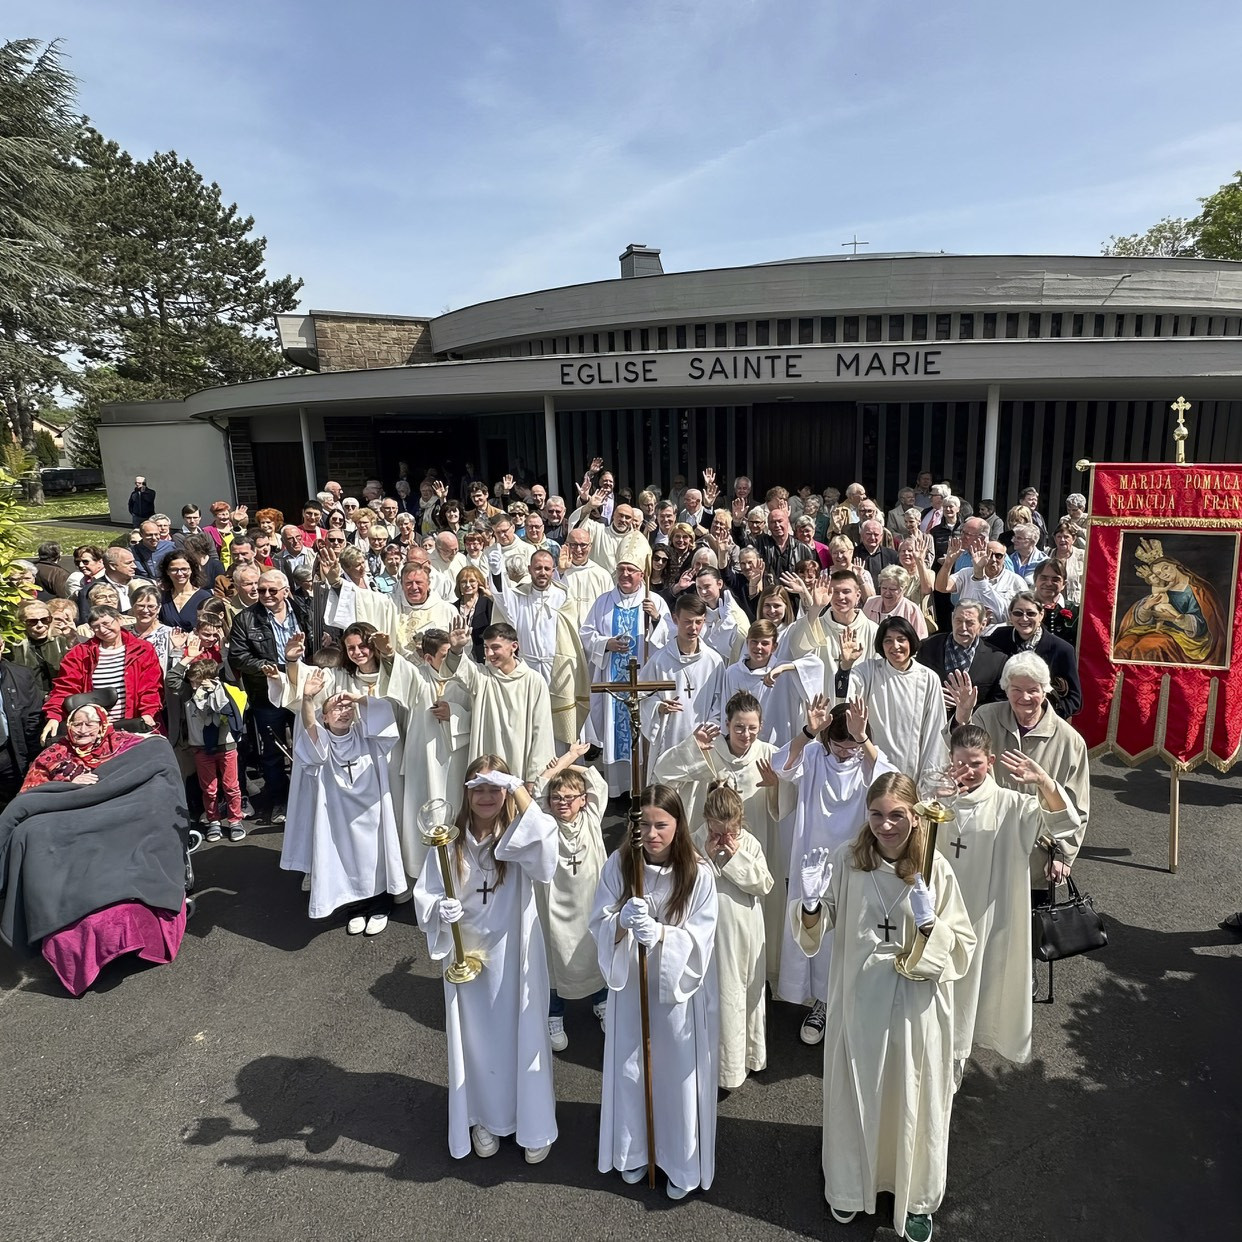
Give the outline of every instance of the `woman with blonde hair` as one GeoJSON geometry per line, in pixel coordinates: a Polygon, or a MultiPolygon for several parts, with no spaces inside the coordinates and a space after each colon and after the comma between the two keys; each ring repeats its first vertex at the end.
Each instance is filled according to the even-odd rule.
{"type": "Polygon", "coordinates": [[[822,1158],[826,1196],[834,1221],[848,1224],[859,1211],[874,1215],[878,1193],[894,1195],[894,1230],[912,1242],[927,1242],[932,1233],[932,1215],[942,1202],[947,1178],[947,1151],[953,1096],[953,982],[967,972],[977,939],[950,865],[938,852],[932,856],[930,884],[921,873],[927,838],[914,782],[902,773],[887,773],[876,778],[867,791],[867,821],[854,840],[833,850],[817,849],[802,855],[799,898],[790,903],[790,920],[797,945],[809,958],[818,952],[827,931],[833,932],[824,1042],[822,1158]]]}

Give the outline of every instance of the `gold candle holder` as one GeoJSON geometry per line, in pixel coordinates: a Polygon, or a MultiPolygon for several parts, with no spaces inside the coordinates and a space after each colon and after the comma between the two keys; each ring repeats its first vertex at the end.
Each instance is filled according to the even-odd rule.
{"type": "MultiPolygon", "coordinates": [[[[459,829],[451,823],[420,827],[420,835],[424,844],[436,850],[446,898],[456,899],[451,862],[446,847],[458,837],[459,829]]],[[[454,960],[444,972],[444,978],[454,984],[463,984],[475,979],[482,970],[483,963],[480,955],[465,952],[458,923],[452,923],[450,928],[454,946],[454,960]]]]}

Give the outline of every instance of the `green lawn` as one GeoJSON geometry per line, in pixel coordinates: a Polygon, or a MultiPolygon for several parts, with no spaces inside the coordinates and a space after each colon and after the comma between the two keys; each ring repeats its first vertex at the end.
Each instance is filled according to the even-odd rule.
{"type": "Polygon", "coordinates": [[[105,491],[99,490],[90,492],[51,496],[43,506],[26,506],[26,516],[29,521],[51,520],[64,517],[99,517],[106,523],[108,511],[108,499],[105,491]]]}
{"type": "Polygon", "coordinates": [[[29,528],[28,556],[34,556],[39,544],[53,540],[61,544],[63,554],[68,557],[74,546],[90,542],[107,548],[118,537],[126,534],[126,528],[108,525],[108,502],[106,492],[100,491],[51,496],[43,506],[24,506],[23,516],[29,528]],[[92,521],[66,521],[62,519],[96,519],[92,521]]]}

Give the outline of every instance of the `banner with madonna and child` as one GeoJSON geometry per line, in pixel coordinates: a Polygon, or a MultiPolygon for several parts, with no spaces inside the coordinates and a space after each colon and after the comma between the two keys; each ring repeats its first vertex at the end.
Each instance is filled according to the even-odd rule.
{"type": "Polygon", "coordinates": [[[1132,765],[1153,756],[1166,760],[1175,776],[1207,762],[1225,772],[1242,753],[1242,645],[1234,640],[1240,617],[1239,544],[1242,533],[1242,465],[1082,464],[1091,470],[1088,535],[1079,641],[1079,666],[1085,704],[1074,721],[1093,755],[1111,751],[1132,765]]]}

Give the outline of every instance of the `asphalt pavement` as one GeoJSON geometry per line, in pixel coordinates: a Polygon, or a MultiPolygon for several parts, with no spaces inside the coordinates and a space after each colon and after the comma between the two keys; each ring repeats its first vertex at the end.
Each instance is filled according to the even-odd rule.
{"type": "MultiPolygon", "coordinates": [[[[595,1171],[602,1036],[585,1001],[568,1006],[569,1048],[555,1064],[560,1139],[544,1164],[528,1167],[511,1139],[488,1161],[448,1157],[443,990],[407,904],[377,938],[347,937],[339,922],[310,922],[298,876],[278,870],[279,835],[270,831],[196,853],[200,897],[178,960],[168,967],[114,964],[83,999],[69,999],[44,965],[0,951],[0,1169],[0,1239],[283,1241],[289,1239],[750,1239],[894,1237],[887,1209],[842,1228],[825,1211],[820,1168],[821,1052],[799,1043],[801,1012],[777,1002],[769,1007],[769,1065],[720,1104],[715,1185],[681,1203],[595,1171]]],[[[1236,1049],[1242,945],[1216,922],[1242,905],[1242,778],[1203,770],[1182,779],[1182,869],[1167,874],[1167,774],[1095,763],[1090,840],[1075,874],[1108,920],[1109,947],[1057,966],[1055,1003],[1036,1005],[1033,1062],[1018,1068],[986,1054],[970,1064],[953,1112],[947,1197],[934,1222],[940,1240],[1237,1238],[1242,1212],[1242,1074],[1236,1049]]]]}

